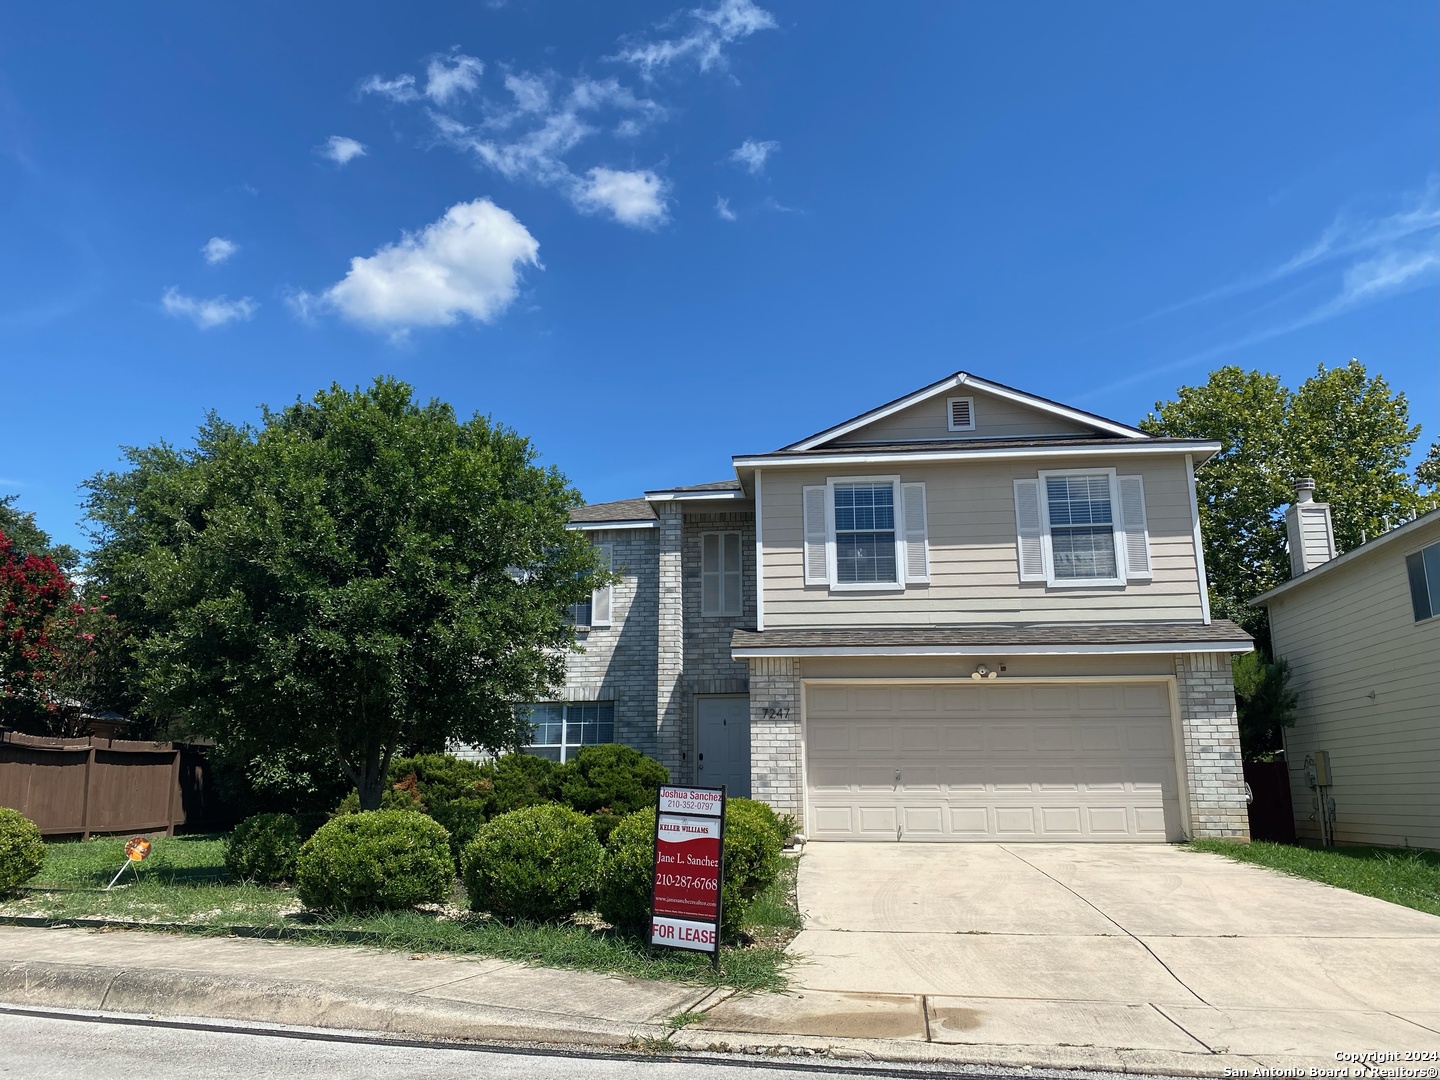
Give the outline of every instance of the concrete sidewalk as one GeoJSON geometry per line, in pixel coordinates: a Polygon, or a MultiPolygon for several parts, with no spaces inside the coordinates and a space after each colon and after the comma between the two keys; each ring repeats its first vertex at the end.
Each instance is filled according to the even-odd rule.
{"type": "MultiPolygon", "coordinates": [[[[1235,1055],[1201,1045],[1157,1047],[1145,1039],[1148,1006],[1126,1006],[1079,1029],[1069,1002],[1031,1002],[1026,1041],[982,1042],[964,1038],[972,1019],[965,1008],[919,995],[800,990],[785,994],[740,995],[733,991],[533,967],[503,961],[221,938],[195,938],[147,933],[0,927],[0,1001],[21,1006],[170,1017],[209,1018],[385,1033],[413,1037],[633,1048],[647,1040],[666,1040],[677,1050],[814,1053],[840,1058],[1109,1070],[1195,1076],[1224,1076],[1228,1068],[1335,1067],[1335,1061],[1281,1054],[1235,1055]],[[699,1021],[673,1031],[666,1021],[683,1013],[704,1014],[699,1021]]],[[[1398,1044],[1355,1046],[1359,1049],[1398,1049],[1398,1044]]]]}

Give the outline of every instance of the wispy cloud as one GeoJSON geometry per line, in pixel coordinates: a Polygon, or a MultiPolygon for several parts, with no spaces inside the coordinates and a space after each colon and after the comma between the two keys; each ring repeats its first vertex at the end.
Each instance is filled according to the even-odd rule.
{"type": "Polygon", "coordinates": [[[480,78],[484,70],[484,63],[477,58],[452,51],[450,55],[433,57],[427,64],[427,78],[424,94],[431,100],[443,106],[461,95],[471,93],[478,87],[480,78]]]}
{"type": "Polygon", "coordinates": [[[727,47],[760,31],[778,28],[773,15],[749,0],[722,0],[713,8],[698,8],[673,16],[658,28],[664,30],[675,28],[677,23],[685,23],[685,29],[676,36],[647,40],[637,37],[623,41],[621,50],[610,59],[635,65],[646,79],[653,78],[658,70],[682,63],[693,63],[702,71],[725,67],[727,47]]]}
{"type": "Polygon", "coordinates": [[[397,77],[388,79],[379,75],[371,75],[362,80],[358,89],[360,94],[373,94],[385,97],[397,102],[404,103],[418,100],[421,95],[416,86],[414,75],[404,74],[397,77]]]}
{"type": "Polygon", "coordinates": [[[247,296],[233,301],[223,296],[205,299],[187,296],[172,285],[162,294],[161,305],[164,312],[172,317],[189,319],[200,329],[205,330],[223,326],[231,322],[248,320],[254,317],[259,305],[247,296]]]}
{"type": "Polygon", "coordinates": [[[731,208],[728,199],[717,195],[716,202],[714,208],[717,216],[726,221],[737,221],[737,215],[731,208]]]}
{"type": "Polygon", "coordinates": [[[384,245],[369,257],[353,257],[346,277],[317,295],[299,291],[289,299],[293,309],[304,318],[328,309],[365,327],[399,336],[414,327],[453,325],[463,316],[484,323],[493,322],[516,299],[523,267],[539,267],[538,242],[514,216],[485,198],[451,206],[442,217],[417,233],[405,233],[398,242],[384,245]]]}
{"type": "Polygon", "coordinates": [[[316,148],[316,153],[341,166],[345,165],[355,158],[366,154],[367,148],[361,143],[353,138],[336,135],[331,135],[326,141],[316,148]]]}
{"type": "Polygon", "coordinates": [[[206,262],[212,266],[226,262],[239,250],[239,245],[224,237],[215,236],[209,239],[200,250],[206,262]]]}
{"type": "Polygon", "coordinates": [[[1293,255],[1265,271],[1240,277],[1229,283],[1159,309],[1147,317],[1152,319],[1263,288],[1334,260],[1369,252],[1384,252],[1440,228],[1440,177],[1431,177],[1423,189],[1408,196],[1400,208],[1391,213],[1378,216],[1339,212],[1315,240],[1293,255]]]}
{"type": "Polygon", "coordinates": [[[1228,326],[1250,322],[1252,329],[1172,361],[1146,364],[1144,371],[1087,392],[1076,401],[1088,400],[1149,379],[1157,373],[1189,368],[1333,319],[1368,305],[1440,281],[1440,178],[1432,178],[1418,194],[1407,195],[1400,208],[1389,214],[1364,219],[1339,214],[1315,241],[1271,270],[1158,312],[1154,317],[1264,289],[1295,278],[1296,286],[1210,329],[1210,333],[1228,326]],[[1294,311],[1298,298],[1328,290],[1329,297],[1294,311]],[[1292,312],[1255,326],[1255,316],[1289,307],[1292,312]]]}
{"type": "Polygon", "coordinates": [[[769,140],[759,141],[747,138],[741,145],[730,153],[729,160],[744,167],[753,175],[763,172],[768,158],[780,149],[779,141],[769,140]]]}
{"type": "Polygon", "coordinates": [[[637,228],[654,228],[665,222],[667,215],[666,197],[667,185],[655,172],[648,170],[616,170],[598,167],[590,169],[584,177],[576,181],[572,194],[575,205],[583,211],[608,213],[616,222],[637,228]]]}

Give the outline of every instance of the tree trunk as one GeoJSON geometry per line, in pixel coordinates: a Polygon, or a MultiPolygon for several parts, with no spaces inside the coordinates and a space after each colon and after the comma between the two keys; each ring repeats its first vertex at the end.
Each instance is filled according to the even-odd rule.
{"type": "Polygon", "coordinates": [[[367,754],[356,778],[357,791],[361,811],[371,811],[380,809],[386,780],[385,769],[387,755],[382,755],[377,746],[373,751],[367,754]]]}

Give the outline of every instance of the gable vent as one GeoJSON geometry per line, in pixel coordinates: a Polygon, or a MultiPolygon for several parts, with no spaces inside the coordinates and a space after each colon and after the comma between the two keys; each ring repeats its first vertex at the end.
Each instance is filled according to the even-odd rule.
{"type": "Polygon", "coordinates": [[[967,431],[974,430],[974,398],[948,398],[949,421],[948,426],[950,431],[967,431]]]}

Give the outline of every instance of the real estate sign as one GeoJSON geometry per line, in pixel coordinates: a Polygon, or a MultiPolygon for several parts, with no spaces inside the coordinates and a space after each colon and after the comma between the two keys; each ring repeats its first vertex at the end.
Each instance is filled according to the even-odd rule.
{"type": "Polygon", "coordinates": [[[654,873],[650,943],[709,953],[718,960],[722,901],[723,845],[725,788],[660,787],[657,802],[654,873]]]}

